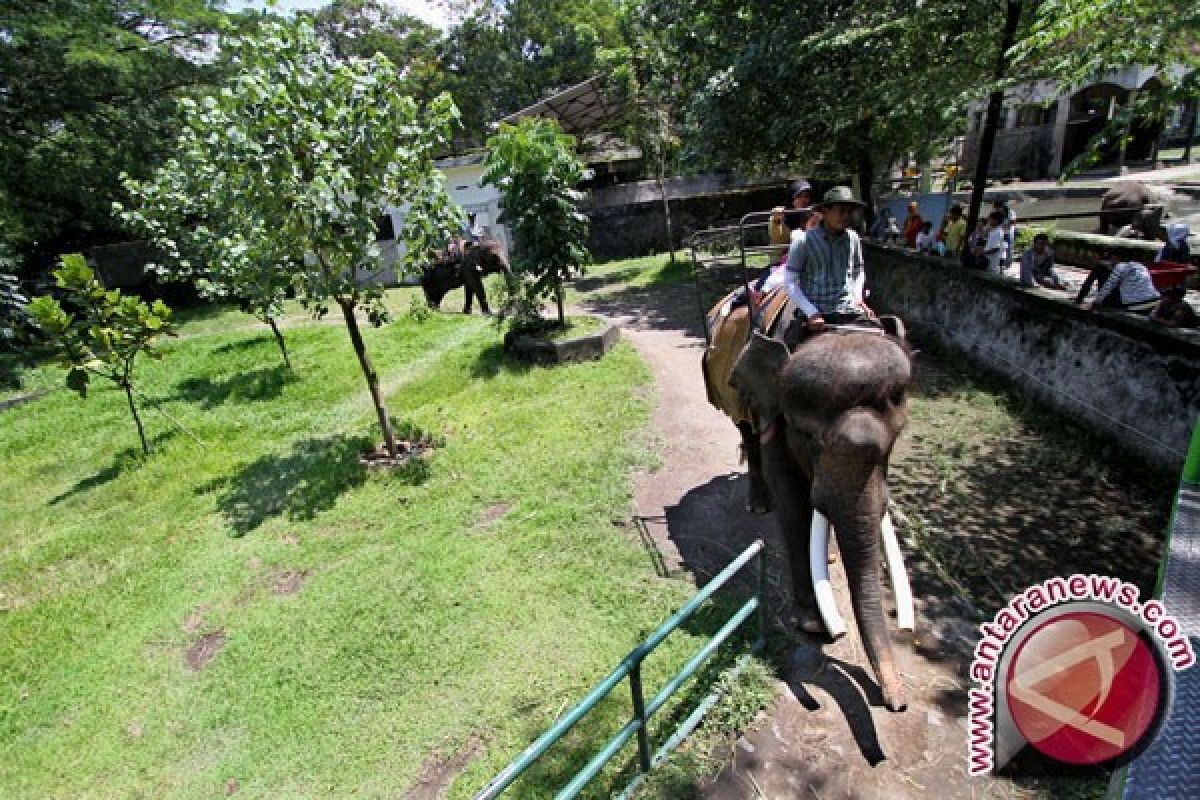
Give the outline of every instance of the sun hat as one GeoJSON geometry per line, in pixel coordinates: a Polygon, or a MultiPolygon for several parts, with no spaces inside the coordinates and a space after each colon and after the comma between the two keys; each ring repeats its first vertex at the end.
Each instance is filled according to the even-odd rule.
{"type": "Polygon", "coordinates": [[[851,188],[846,186],[836,186],[826,192],[822,200],[818,205],[819,208],[825,208],[834,205],[849,205],[857,207],[864,207],[865,204],[855,199],[851,188]]]}
{"type": "Polygon", "coordinates": [[[799,179],[792,185],[791,195],[791,199],[795,200],[795,197],[802,193],[807,192],[811,193],[813,189],[812,185],[805,179],[799,179]]]}

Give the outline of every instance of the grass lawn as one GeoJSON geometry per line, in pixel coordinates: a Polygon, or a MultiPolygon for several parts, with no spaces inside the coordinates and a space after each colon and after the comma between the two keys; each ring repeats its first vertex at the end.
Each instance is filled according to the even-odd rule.
{"type": "MultiPolygon", "coordinates": [[[[144,415],[157,452],[143,460],[121,393],[95,390],[85,402],[61,387],[62,372],[41,367],[25,375],[23,390],[49,388],[48,394],[0,415],[0,798],[175,797],[403,797],[420,783],[462,770],[447,796],[468,798],[695,590],[686,582],[659,578],[636,538],[618,526],[628,515],[633,470],[650,465],[648,370],[627,344],[600,361],[550,369],[520,367],[504,359],[489,319],[442,313],[420,323],[409,318],[364,333],[394,417],[444,440],[422,466],[397,473],[364,472],[356,455],[377,439],[373,412],[344,327],[294,318],[286,331],[296,372],[284,370],[269,331],[234,311],[192,312],[161,361],[142,363],[140,389],[200,440],[180,432],[152,409],[144,415]]],[[[629,704],[623,690],[511,795],[547,797],[617,728],[629,704]]],[[[716,620],[678,633],[648,664],[647,689],[654,692],[720,623],[716,620]]],[[[406,310],[414,290],[390,291],[391,306],[406,310]]]]}

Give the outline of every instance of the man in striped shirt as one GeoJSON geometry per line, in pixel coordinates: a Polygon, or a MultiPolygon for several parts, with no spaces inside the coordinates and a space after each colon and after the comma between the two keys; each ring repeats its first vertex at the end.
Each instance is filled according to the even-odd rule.
{"type": "Polygon", "coordinates": [[[827,324],[863,323],[874,325],[875,315],[864,302],[865,271],[862,246],[857,233],[847,228],[852,212],[864,205],[855,199],[850,188],[841,186],[828,191],[819,207],[824,215],[821,224],[809,231],[794,234],[789,250],[786,267],[785,287],[797,310],[795,319],[785,334],[785,341],[791,348],[807,335],[822,331],[827,324]]]}
{"type": "Polygon", "coordinates": [[[1145,265],[1138,262],[1129,261],[1116,264],[1096,295],[1095,300],[1084,308],[1126,308],[1147,305],[1157,301],[1160,296],[1145,265]]]}

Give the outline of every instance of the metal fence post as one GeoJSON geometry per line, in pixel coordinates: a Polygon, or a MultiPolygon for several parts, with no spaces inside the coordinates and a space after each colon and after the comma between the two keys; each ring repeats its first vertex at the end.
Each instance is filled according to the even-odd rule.
{"type": "Polygon", "coordinates": [[[641,661],[639,660],[633,667],[629,675],[634,715],[641,724],[637,732],[639,766],[642,773],[649,772],[651,768],[651,749],[647,727],[648,721],[646,714],[641,677],[641,661]]]}
{"type": "Polygon", "coordinates": [[[767,551],[765,546],[759,551],[759,616],[760,638],[765,649],[768,634],[768,623],[767,604],[768,584],[767,551]]]}

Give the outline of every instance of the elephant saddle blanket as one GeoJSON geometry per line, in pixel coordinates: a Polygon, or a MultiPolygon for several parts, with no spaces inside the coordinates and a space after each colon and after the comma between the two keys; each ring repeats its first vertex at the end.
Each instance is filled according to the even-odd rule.
{"type": "Polygon", "coordinates": [[[770,335],[790,303],[786,291],[781,288],[767,293],[756,308],[757,322],[751,314],[751,304],[745,301],[737,302],[744,289],[739,288],[722,298],[708,313],[705,320],[709,335],[709,344],[702,361],[708,401],[715,407],[723,412],[735,422],[754,422],[750,409],[729,384],[733,368],[742,350],[749,341],[753,328],[770,335]]]}

